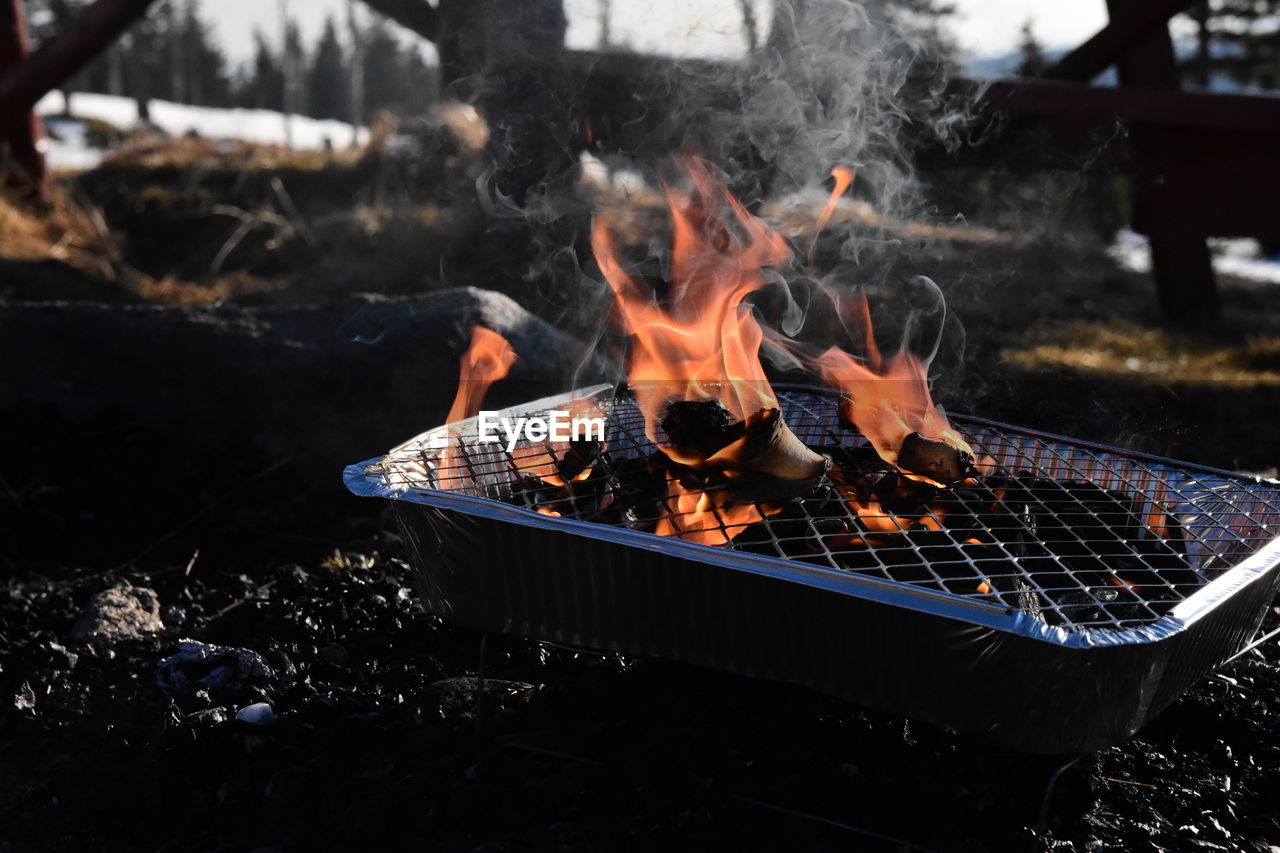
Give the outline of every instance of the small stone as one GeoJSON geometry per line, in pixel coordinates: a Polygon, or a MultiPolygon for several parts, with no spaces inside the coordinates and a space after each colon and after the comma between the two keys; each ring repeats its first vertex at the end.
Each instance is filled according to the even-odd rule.
{"type": "Polygon", "coordinates": [[[220,646],[188,640],[182,640],[177,653],[163,660],[157,666],[156,683],[170,695],[195,696],[212,693],[237,695],[241,698],[254,697],[258,688],[274,678],[274,672],[258,654],[249,650],[220,646]]]}
{"type": "Polygon", "coordinates": [[[55,642],[50,642],[47,647],[51,655],[52,663],[55,668],[69,671],[75,667],[79,659],[78,655],[69,651],[63,646],[55,642]]]}
{"type": "Polygon", "coordinates": [[[14,707],[19,711],[34,713],[36,702],[36,695],[30,683],[24,682],[15,693],[14,698],[14,707]]]}
{"type": "Polygon", "coordinates": [[[227,722],[230,716],[227,710],[221,707],[216,707],[199,711],[186,715],[183,719],[184,724],[196,728],[212,727],[227,722]]]}
{"type": "Polygon", "coordinates": [[[159,598],[153,590],[145,587],[136,587],[123,580],[114,587],[98,593],[91,597],[82,616],[73,629],[72,636],[79,641],[111,643],[128,639],[134,639],[165,629],[160,617],[159,598]]]}
{"type": "Polygon", "coordinates": [[[274,713],[270,704],[263,702],[259,702],[247,706],[239,710],[236,715],[237,720],[254,725],[267,726],[273,725],[275,721],[274,713]]]}

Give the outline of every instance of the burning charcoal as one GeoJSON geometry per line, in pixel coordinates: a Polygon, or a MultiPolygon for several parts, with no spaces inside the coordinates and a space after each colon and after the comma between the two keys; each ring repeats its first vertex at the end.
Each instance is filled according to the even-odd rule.
{"type": "Polygon", "coordinates": [[[525,475],[521,477],[516,485],[518,492],[523,498],[528,508],[540,513],[550,515],[560,515],[569,508],[570,493],[565,488],[552,486],[539,478],[525,475]]]}
{"type": "Polygon", "coordinates": [[[826,518],[813,521],[813,528],[819,536],[837,536],[849,533],[851,528],[846,520],[837,518],[826,518]]]}
{"type": "Polygon", "coordinates": [[[912,433],[903,440],[896,465],[905,472],[927,477],[943,485],[951,485],[977,474],[973,455],[946,442],[925,437],[917,433],[912,433]]]}
{"type": "Polygon", "coordinates": [[[700,400],[696,401],[676,401],[669,405],[661,425],[667,435],[670,446],[681,457],[707,459],[743,434],[743,424],[734,422],[731,413],[717,400],[700,400]]]}
{"type": "Polygon", "coordinates": [[[602,442],[592,439],[574,439],[569,442],[569,447],[556,463],[557,473],[566,483],[570,483],[578,479],[582,472],[593,466],[596,462],[604,448],[602,442]]]}
{"type": "Polygon", "coordinates": [[[839,399],[837,409],[837,415],[838,423],[845,428],[857,432],[858,428],[853,418],[853,408],[854,402],[851,396],[842,394],[839,399]]]}
{"type": "Polygon", "coordinates": [[[872,488],[872,492],[880,502],[884,509],[896,515],[917,515],[929,512],[929,506],[938,495],[940,490],[934,485],[914,480],[891,471],[886,473],[872,488]]]}
{"type": "Polygon", "coordinates": [[[651,531],[654,525],[654,518],[642,518],[634,507],[625,510],[622,514],[621,526],[634,530],[651,531]]]}
{"type": "Polygon", "coordinates": [[[1112,587],[1068,591],[1055,596],[1063,617],[1074,624],[1109,621],[1110,617],[1102,605],[1113,603],[1119,596],[1119,591],[1112,587]]]}

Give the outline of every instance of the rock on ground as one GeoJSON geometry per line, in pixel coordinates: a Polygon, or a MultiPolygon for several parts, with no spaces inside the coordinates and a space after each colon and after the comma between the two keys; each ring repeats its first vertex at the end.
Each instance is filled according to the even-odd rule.
{"type": "Polygon", "coordinates": [[[113,643],[121,640],[134,639],[165,629],[160,617],[159,598],[153,590],[145,587],[133,586],[125,580],[91,597],[83,614],[71,633],[75,639],[86,642],[98,642],[113,643]]]}
{"type": "Polygon", "coordinates": [[[191,640],[182,640],[176,653],[159,662],[156,678],[157,684],[168,694],[176,696],[192,695],[201,690],[228,696],[253,695],[258,688],[268,684],[275,674],[259,654],[245,649],[229,648],[191,640]]]}

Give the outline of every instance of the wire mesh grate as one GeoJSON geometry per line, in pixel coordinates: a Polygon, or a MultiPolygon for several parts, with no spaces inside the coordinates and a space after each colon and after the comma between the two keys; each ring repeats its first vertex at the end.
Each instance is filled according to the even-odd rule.
{"type": "MultiPolygon", "coordinates": [[[[660,463],[656,447],[644,434],[644,419],[629,394],[600,391],[590,399],[606,422],[605,450],[583,471],[566,471],[561,463],[572,448],[566,442],[521,442],[510,453],[502,443],[479,443],[474,421],[450,426],[448,447],[436,447],[445,428],[422,434],[382,459],[376,473],[397,490],[437,490],[506,502],[547,515],[675,535],[691,541],[849,571],[1015,608],[1063,628],[1100,627],[1122,629],[1148,623],[1280,534],[1280,489],[1275,484],[1188,470],[1125,453],[1057,440],[975,419],[951,418],[983,463],[983,477],[940,493],[936,499],[909,512],[892,511],[876,500],[864,501],[866,483],[886,473],[864,438],[837,425],[837,395],[820,389],[776,389],[786,423],[805,444],[834,460],[831,471],[808,494],[783,501],[747,500],[711,489],[692,488],[660,463]]],[[[517,408],[511,414],[534,415],[544,411],[517,408]]]]}

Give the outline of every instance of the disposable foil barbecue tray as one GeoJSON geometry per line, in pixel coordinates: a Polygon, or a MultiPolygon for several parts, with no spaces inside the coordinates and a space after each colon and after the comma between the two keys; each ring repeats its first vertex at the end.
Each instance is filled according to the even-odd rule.
{"type": "MultiPolygon", "coordinates": [[[[504,410],[507,418],[591,407],[606,417],[605,452],[566,489],[554,465],[571,447],[561,442],[479,443],[475,419],[424,433],[386,455],[346,468],[346,484],[358,495],[391,499],[414,558],[425,606],[452,623],[579,647],[684,661],[750,676],[787,681],[1026,751],[1068,753],[1098,749],[1131,735],[1186,688],[1250,641],[1280,586],[1280,484],[960,416],[950,419],[984,464],[980,490],[959,490],[887,531],[844,504],[828,479],[810,495],[763,509],[758,522],[711,545],[653,533],[655,520],[604,508],[629,478],[655,476],[645,462],[655,451],[629,393],[600,386],[504,410]]],[[[777,387],[783,418],[804,443],[836,460],[866,458],[866,440],[837,424],[837,397],[825,389],[777,387]]],[[[680,507],[659,499],[658,513],[679,513],[680,507]]]]}

